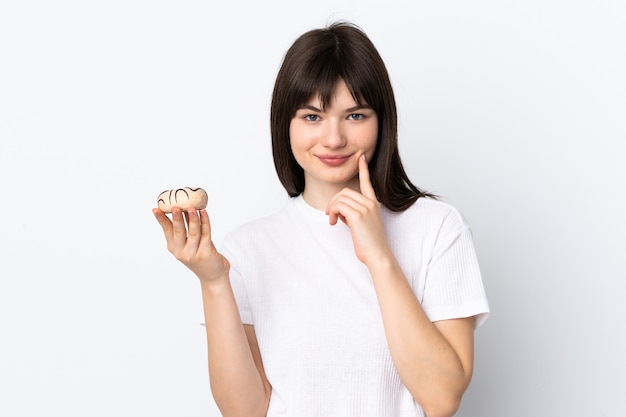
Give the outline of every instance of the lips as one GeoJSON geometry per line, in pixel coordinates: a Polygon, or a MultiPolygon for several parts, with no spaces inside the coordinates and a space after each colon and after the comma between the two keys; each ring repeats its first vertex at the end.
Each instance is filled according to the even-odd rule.
{"type": "Polygon", "coordinates": [[[329,166],[337,166],[341,165],[347,161],[349,159],[351,155],[317,155],[318,159],[325,164],[329,166]]]}

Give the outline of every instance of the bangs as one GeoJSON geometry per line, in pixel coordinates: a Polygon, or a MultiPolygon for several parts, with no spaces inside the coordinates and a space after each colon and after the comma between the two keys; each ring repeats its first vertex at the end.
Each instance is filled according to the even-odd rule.
{"type": "Polygon", "coordinates": [[[302,73],[294,77],[292,110],[293,109],[292,115],[295,114],[296,110],[307,104],[314,98],[319,98],[323,110],[326,110],[328,104],[331,100],[335,86],[340,79],[344,81],[354,100],[359,106],[364,105],[367,101],[363,93],[362,88],[363,83],[359,81],[356,77],[350,76],[351,72],[349,68],[345,68],[336,57],[329,59],[323,59],[315,60],[313,64],[302,68],[302,73]]]}

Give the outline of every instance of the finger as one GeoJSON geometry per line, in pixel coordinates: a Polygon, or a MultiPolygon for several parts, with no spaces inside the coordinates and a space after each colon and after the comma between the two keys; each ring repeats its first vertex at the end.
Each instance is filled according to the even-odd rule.
{"type": "Polygon", "coordinates": [[[199,219],[198,214],[194,208],[189,208],[185,213],[185,218],[188,225],[187,242],[192,244],[193,246],[197,246],[201,236],[201,227],[199,219]]]}
{"type": "Polygon", "coordinates": [[[338,219],[347,224],[350,225],[352,219],[356,220],[362,213],[363,207],[359,202],[352,199],[343,197],[337,200],[328,208],[329,221],[331,225],[336,224],[338,219]]]}
{"type": "Polygon", "coordinates": [[[327,214],[329,217],[329,223],[332,227],[333,226],[337,223],[338,218],[338,214],[336,213],[327,212],[327,214]]]}
{"type": "Polygon", "coordinates": [[[340,200],[351,201],[350,203],[353,207],[357,207],[359,205],[367,205],[367,202],[371,200],[359,192],[348,188],[344,188],[330,199],[325,212],[328,216],[330,213],[330,208],[339,202],[340,200]]]}
{"type": "Polygon", "coordinates": [[[212,247],[211,234],[211,229],[210,220],[207,211],[201,208],[200,213],[201,234],[200,245],[203,247],[212,247]]]}
{"type": "Polygon", "coordinates": [[[172,207],[173,240],[173,245],[174,251],[182,251],[186,243],[187,239],[187,233],[182,209],[178,207],[172,207]]]}
{"type": "Polygon", "coordinates": [[[360,190],[363,195],[371,199],[376,200],[376,194],[373,187],[371,183],[369,172],[368,164],[364,154],[362,154],[359,159],[359,178],[360,190]]]}
{"type": "Polygon", "coordinates": [[[156,219],[162,228],[165,235],[166,239],[170,238],[172,233],[172,223],[168,216],[161,210],[155,207],[152,211],[156,219]]]}

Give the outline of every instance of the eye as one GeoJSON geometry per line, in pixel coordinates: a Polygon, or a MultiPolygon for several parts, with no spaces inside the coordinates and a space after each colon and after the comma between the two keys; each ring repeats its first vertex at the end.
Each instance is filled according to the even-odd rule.
{"type": "Polygon", "coordinates": [[[308,121],[314,122],[319,120],[319,116],[314,114],[309,114],[304,116],[304,119],[308,121]]]}
{"type": "Polygon", "coordinates": [[[355,114],[351,114],[347,117],[351,120],[360,120],[366,117],[364,116],[366,115],[356,113],[355,114]]]}

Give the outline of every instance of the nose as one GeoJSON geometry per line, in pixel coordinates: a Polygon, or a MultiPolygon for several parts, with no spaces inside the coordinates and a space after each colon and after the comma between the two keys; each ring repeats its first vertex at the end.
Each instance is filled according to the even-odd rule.
{"type": "Polygon", "coordinates": [[[346,141],[345,134],[344,130],[340,121],[336,120],[328,120],[322,141],[323,146],[332,149],[337,149],[342,147],[346,145],[346,141]]]}

